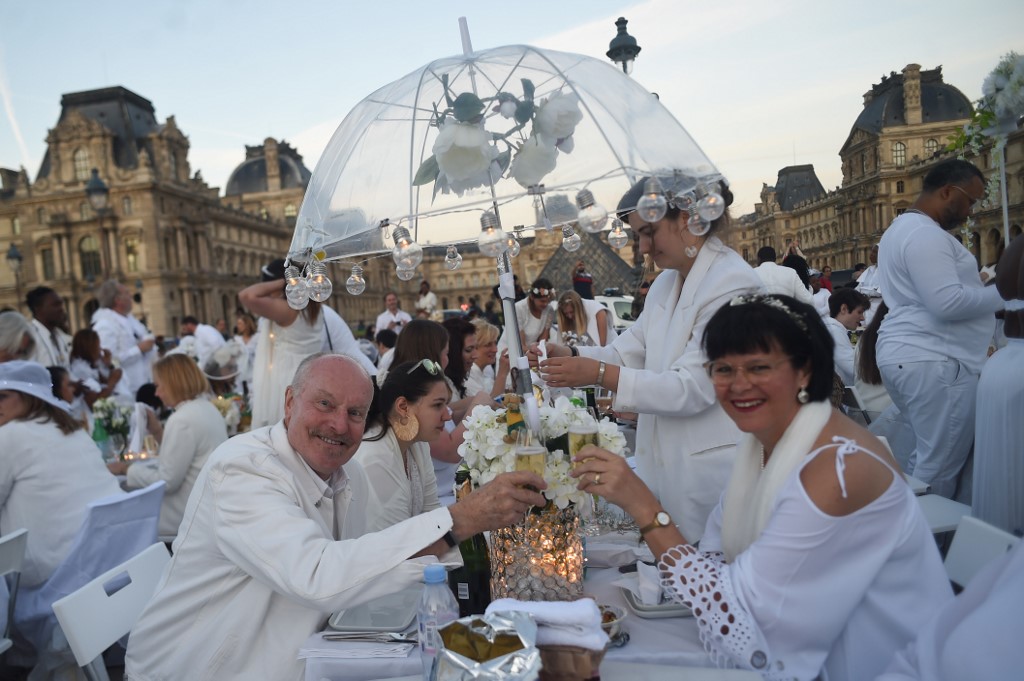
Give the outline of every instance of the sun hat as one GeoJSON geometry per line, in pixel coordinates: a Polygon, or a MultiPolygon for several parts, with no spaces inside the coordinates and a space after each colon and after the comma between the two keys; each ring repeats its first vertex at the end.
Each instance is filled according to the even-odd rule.
{"type": "Polygon", "coordinates": [[[54,396],[52,382],[49,372],[41,365],[32,361],[14,360],[0,363],[0,390],[7,390],[25,393],[63,410],[70,413],[72,408],[64,401],[54,396]]]}

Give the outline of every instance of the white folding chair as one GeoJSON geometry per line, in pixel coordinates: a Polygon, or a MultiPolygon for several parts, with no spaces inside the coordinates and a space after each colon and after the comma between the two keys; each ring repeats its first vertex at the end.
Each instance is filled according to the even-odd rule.
{"type": "Polygon", "coordinates": [[[917,497],[917,499],[933,534],[939,534],[955,530],[963,517],[971,514],[971,506],[934,494],[925,494],[917,497]]]}
{"type": "Polygon", "coordinates": [[[844,386],[842,397],[842,403],[851,417],[860,416],[863,420],[865,426],[870,425],[872,419],[855,386],[844,386]]]}
{"type": "Polygon", "coordinates": [[[0,590],[8,591],[8,582],[4,579],[8,574],[12,575],[9,585],[8,599],[2,613],[6,618],[0,626],[0,656],[4,653],[13,645],[9,637],[9,631],[13,616],[21,570],[26,552],[28,533],[27,529],[20,529],[0,537],[0,590]]]}
{"type": "Polygon", "coordinates": [[[53,603],[53,610],[77,662],[82,668],[89,681],[108,681],[102,659],[102,652],[129,632],[152,596],[170,557],[165,545],[158,542],[122,564],[106,572],[74,592],[53,603]]]}
{"type": "Polygon", "coordinates": [[[60,667],[73,664],[73,658],[53,612],[52,604],[78,589],[91,580],[139,553],[157,541],[157,531],[160,509],[166,483],[161,480],[143,489],[98,500],[89,504],[87,514],[67,556],[44,583],[30,589],[21,588],[14,615],[15,633],[33,647],[36,655],[36,668],[42,674],[49,674],[60,667]]]}
{"type": "Polygon", "coordinates": [[[1003,530],[971,516],[965,516],[960,521],[945,559],[944,565],[951,582],[964,588],[970,580],[984,567],[992,561],[1011,550],[1021,539],[1003,530]]]}

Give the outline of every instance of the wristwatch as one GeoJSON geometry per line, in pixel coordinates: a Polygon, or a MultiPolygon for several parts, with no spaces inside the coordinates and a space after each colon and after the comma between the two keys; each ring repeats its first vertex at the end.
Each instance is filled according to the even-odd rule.
{"type": "Polygon", "coordinates": [[[655,515],[653,520],[648,524],[640,528],[639,532],[642,537],[644,535],[648,532],[658,528],[670,526],[673,524],[671,518],[668,513],[663,510],[655,515]]]}

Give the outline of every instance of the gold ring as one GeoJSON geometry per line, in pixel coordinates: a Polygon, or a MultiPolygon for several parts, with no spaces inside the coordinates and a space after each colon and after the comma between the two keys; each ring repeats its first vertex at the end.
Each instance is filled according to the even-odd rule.
{"type": "Polygon", "coordinates": [[[600,484],[601,473],[596,473],[593,482],[594,485],[600,485],[601,483],[600,484]]]}

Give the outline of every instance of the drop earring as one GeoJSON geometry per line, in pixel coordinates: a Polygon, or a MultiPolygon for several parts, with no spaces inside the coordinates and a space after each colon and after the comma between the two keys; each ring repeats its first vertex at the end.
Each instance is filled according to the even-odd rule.
{"type": "Polygon", "coordinates": [[[686,256],[691,259],[695,259],[698,253],[698,249],[694,246],[690,245],[685,247],[684,251],[686,256]]]}
{"type": "Polygon", "coordinates": [[[396,436],[400,441],[407,442],[413,441],[418,433],[419,427],[418,420],[415,415],[402,416],[396,420],[392,420],[390,424],[396,436]]]}
{"type": "Polygon", "coordinates": [[[810,398],[809,394],[806,389],[806,386],[802,386],[797,394],[797,399],[800,404],[807,404],[810,398]]]}

